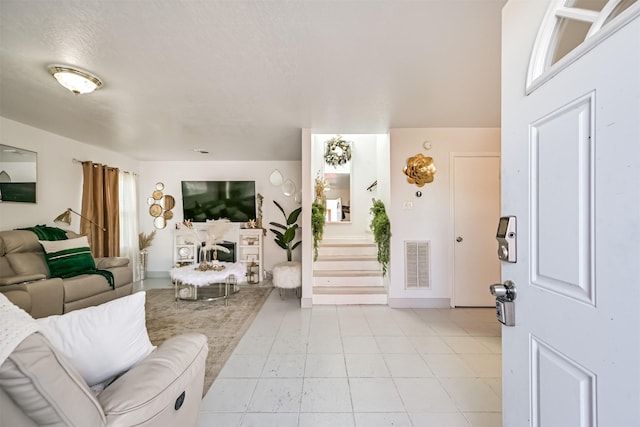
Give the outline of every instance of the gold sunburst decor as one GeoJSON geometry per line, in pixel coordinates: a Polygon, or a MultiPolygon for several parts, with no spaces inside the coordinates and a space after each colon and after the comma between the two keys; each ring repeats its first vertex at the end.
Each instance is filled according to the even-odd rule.
{"type": "Polygon", "coordinates": [[[338,135],[325,142],[325,153],[324,157],[326,164],[335,167],[346,164],[347,162],[351,160],[351,142],[345,140],[339,135],[338,135]]]}
{"type": "Polygon", "coordinates": [[[407,164],[403,169],[404,174],[407,176],[407,181],[412,184],[415,184],[419,187],[423,187],[426,183],[430,183],[434,181],[434,176],[437,170],[432,157],[426,157],[422,154],[418,154],[407,159],[407,164]]]}

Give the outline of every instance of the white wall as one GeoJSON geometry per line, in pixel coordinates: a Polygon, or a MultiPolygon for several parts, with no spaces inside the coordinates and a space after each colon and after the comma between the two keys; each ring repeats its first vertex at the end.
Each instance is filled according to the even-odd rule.
{"type": "Polygon", "coordinates": [[[428,129],[392,129],[390,133],[390,172],[391,188],[390,203],[385,205],[390,218],[392,235],[391,244],[391,259],[389,273],[389,304],[396,307],[449,306],[451,277],[450,234],[450,152],[500,152],[500,128],[430,128],[428,129]],[[431,288],[426,290],[404,290],[404,240],[431,240],[431,288]],[[419,153],[433,157],[437,170],[434,182],[421,187],[408,183],[403,171],[407,159],[419,153]],[[425,140],[432,142],[433,149],[427,151],[422,147],[425,140]],[[404,209],[405,202],[412,202],[413,209],[404,209]],[[422,198],[414,195],[419,189],[422,193],[422,198]]]}
{"type": "MultiPolygon", "coordinates": [[[[4,230],[43,224],[55,226],[53,219],[69,207],[80,212],[82,192],[82,168],[80,164],[71,162],[73,158],[80,160],[89,160],[134,172],[138,171],[138,161],[110,151],[35,128],[24,124],[0,117],[0,143],[37,152],[37,203],[0,202],[0,229],[4,230]]],[[[73,215],[70,230],[79,231],[80,217],[73,215]]]]}
{"type": "MultiPolygon", "coordinates": [[[[182,161],[173,161],[169,162],[140,162],[140,195],[139,199],[140,231],[147,233],[153,231],[153,218],[149,215],[146,201],[153,191],[157,182],[164,183],[164,194],[172,195],[176,201],[173,219],[169,220],[165,229],[158,230],[149,251],[148,271],[149,277],[161,277],[168,276],[168,270],[173,266],[173,237],[175,226],[183,221],[181,185],[182,180],[255,180],[257,193],[263,194],[263,227],[270,228],[269,222],[285,223],[284,218],[272,201],[276,200],[282,206],[287,214],[299,206],[293,196],[284,196],[281,186],[276,187],[270,184],[269,177],[276,168],[281,172],[285,181],[289,179],[295,183],[297,191],[301,189],[301,161],[275,161],[227,162],[205,161],[190,162],[182,161]]],[[[265,269],[270,271],[275,263],[286,261],[286,252],[274,243],[274,234],[268,230],[264,240],[265,269]]],[[[234,228],[224,239],[233,241],[237,232],[234,228]]],[[[294,252],[294,260],[300,260],[300,248],[294,252]]],[[[297,224],[303,225],[301,216],[297,224]]],[[[299,232],[296,241],[302,239],[299,232]]]]}

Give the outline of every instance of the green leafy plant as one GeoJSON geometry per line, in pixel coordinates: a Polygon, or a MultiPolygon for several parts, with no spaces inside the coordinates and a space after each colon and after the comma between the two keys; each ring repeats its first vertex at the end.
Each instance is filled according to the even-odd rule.
{"type": "Polygon", "coordinates": [[[377,259],[382,267],[383,275],[386,275],[390,259],[390,244],[391,232],[390,223],[384,204],[381,200],[373,200],[373,206],[369,209],[373,216],[370,226],[373,232],[374,238],[378,248],[377,259]]]}
{"type": "Polygon", "coordinates": [[[323,236],[323,230],[325,222],[325,208],[321,203],[313,202],[312,205],[312,213],[311,218],[312,232],[314,240],[314,261],[317,260],[318,252],[318,241],[322,240],[323,236]]]}
{"type": "Polygon", "coordinates": [[[270,231],[272,231],[276,236],[274,240],[277,244],[287,252],[287,261],[292,261],[292,251],[298,247],[301,243],[301,241],[294,243],[293,242],[296,236],[296,230],[300,227],[296,223],[302,210],[302,207],[297,208],[287,215],[282,207],[278,202],[274,200],[274,203],[282,213],[286,221],[286,225],[275,222],[270,222],[269,224],[284,231],[271,228],[270,231]]]}

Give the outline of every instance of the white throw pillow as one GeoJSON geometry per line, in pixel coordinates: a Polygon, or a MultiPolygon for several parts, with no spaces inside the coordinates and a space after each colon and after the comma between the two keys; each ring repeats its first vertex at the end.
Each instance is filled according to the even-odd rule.
{"type": "Polygon", "coordinates": [[[145,292],[139,292],[96,306],[78,310],[64,314],[37,319],[43,333],[55,347],[71,360],[90,387],[128,370],[151,353],[155,348],[151,343],[148,336],[145,321],[145,292]]]}

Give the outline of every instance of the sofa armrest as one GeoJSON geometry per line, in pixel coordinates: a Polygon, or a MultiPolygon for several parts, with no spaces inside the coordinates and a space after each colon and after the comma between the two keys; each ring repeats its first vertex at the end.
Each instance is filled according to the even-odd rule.
{"type": "Polygon", "coordinates": [[[129,266],[129,259],[124,257],[100,257],[95,259],[96,267],[99,269],[107,269],[117,267],[129,266]]]}
{"type": "Polygon", "coordinates": [[[64,294],[63,283],[62,279],[58,278],[46,279],[20,283],[13,285],[8,285],[0,286],[0,292],[4,293],[10,301],[29,313],[32,317],[37,318],[62,314],[64,294]]]}
{"type": "Polygon", "coordinates": [[[120,425],[168,425],[196,425],[203,388],[205,362],[208,351],[206,335],[196,333],[186,333],[166,340],[150,355],[107,387],[98,397],[109,424],[120,425]],[[179,407],[176,402],[184,392],[184,401],[179,407]]]}
{"type": "Polygon", "coordinates": [[[4,277],[0,278],[0,286],[7,285],[12,285],[46,279],[46,275],[39,273],[35,273],[33,274],[29,274],[12,276],[4,277]]]}

